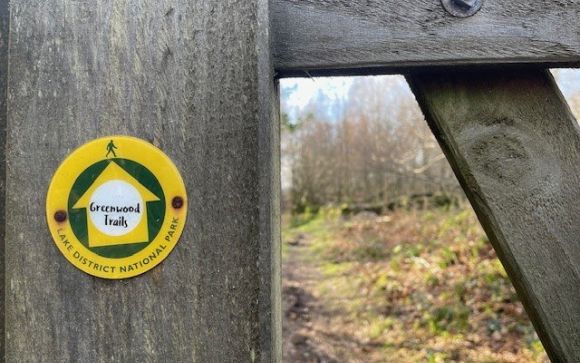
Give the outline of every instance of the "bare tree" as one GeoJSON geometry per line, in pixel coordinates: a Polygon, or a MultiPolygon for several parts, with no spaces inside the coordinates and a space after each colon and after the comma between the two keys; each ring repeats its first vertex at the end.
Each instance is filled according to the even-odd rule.
{"type": "Polygon", "coordinates": [[[319,206],[331,203],[386,205],[404,196],[444,193],[459,193],[458,185],[438,145],[434,139],[410,90],[402,77],[362,77],[353,82],[346,102],[335,104],[321,95],[308,105],[292,126],[285,129],[283,139],[285,157],[284,161],[291,172],[290,202],[299,210],[307,206],[319,206]]]}

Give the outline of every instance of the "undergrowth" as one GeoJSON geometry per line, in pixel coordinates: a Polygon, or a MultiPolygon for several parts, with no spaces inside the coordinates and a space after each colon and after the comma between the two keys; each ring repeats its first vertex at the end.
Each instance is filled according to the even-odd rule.
{"type": "Polygon", "coordinates": [[[308,237],[307,261],[318,268],[323,277],[312,292],[324,305],[326,310],[337,316],[336,326],[328,329],[345,329],[362,341],[376,348],[368,354],[368,361],[417,362],[547,362],[544,351],[503,268],[471,209],[463,209],[416,211],[397,211],[385,216],[366,214],[347,218],[341,217],[340,209],[322,209],[317,213],[308,213],[298,216],[285,216],[283,236],[286,241],[308,237]]]}

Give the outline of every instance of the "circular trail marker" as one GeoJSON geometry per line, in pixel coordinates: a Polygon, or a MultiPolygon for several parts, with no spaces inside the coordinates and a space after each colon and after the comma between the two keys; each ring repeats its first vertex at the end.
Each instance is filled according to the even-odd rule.
{"type": "Polygon", "coordinates": [[[108,279],[120,279],[133,277],[149,271],[163,261],[173,249],[180,238],[186,220],[187,208],[187,199],[185,186],[178,170],[169,158],[159,149],[147,142],[136,138],[124,136],[114,136],[95,140],[83,145],[67,157],[57,170],[49,186],[46,205],[47,222],[54,242],[67,260],[81,270],[91,275],[108,279]]]}

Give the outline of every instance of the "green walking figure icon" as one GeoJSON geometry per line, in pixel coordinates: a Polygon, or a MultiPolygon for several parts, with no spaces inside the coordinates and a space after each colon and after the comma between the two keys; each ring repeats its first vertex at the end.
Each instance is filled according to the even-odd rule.
{"type": "Polygon", "coordinates": [[[117,157],[115,151],[113,150],[118,149],[114,144],[113,140],[112,140],[108,143],[107,148],[107,152],[106,157],[110,157],[108,156],[112,153],[115,158],[117,157]]]}

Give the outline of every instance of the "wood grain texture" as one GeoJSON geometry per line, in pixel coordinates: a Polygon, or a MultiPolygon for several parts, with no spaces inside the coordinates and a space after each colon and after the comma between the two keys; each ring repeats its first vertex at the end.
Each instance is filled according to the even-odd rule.
{"type": "Polygon", "coordinates": [[[11,4],[9,89],[8,93],[6,263],[6,361],[25,362],[279,362],[279,329],[278,300],[279,206],[277,178],[279,174],[277,94],[270,57],[268,1],[264,0],[212,0],[203,2],[183,0],[108,0],[95,2],[82,0],[17,0],[11,4]],[[86,275],[64,260],[51,240],[44,218],[44,198],[52,174],[69,152],[90,139],[112,134],[126,134],[148,139],[167,153],[182,172],[188,191],[190,211],[184,234],[169,258],[158,267],[143,276],[123,281],[105,281],[86,275]]]}
{"type": "Polygon", "coordinates": [[[469,18],[456,18],[447,13],[442,6],[440,0],[414,0],[410,1],[392,0],[272,0],[274,60],[275,67],[280,76],[293,76],[398,72],[419,66],[543,63],[547,65],[580,65],[580,28],[576,25],[580,15],[580,1],[576,0],[485,0],[480,12],[469,18]]]}
{"type": "MultiPolygon", "coordinates": [[[[9,4],[9,0],[0,0],[0,261],[4,261],[5,257],[5,187],[6,163],[5,158],[6,128],[7,112],[6,103],[8,64],[9,4]]],[[[4,311],[5,292],[5,288],[4,284],[0,284],[0,311],[4,311]]],[[[5,337],[4,322],[4,314],[0,314],[0,337],[5,337]]],[[[4,339],[0,339],[0,361],[3,361],[4,355],[4,339]]],[[[0,281],[5,281],[5,275],[4,262],[0,269],[0,281]]]]}
{"type": "Polygon", "coordinates": [[[523,70],[519,72],[435,73],[416,73],[407,77],[434,133],[442,146],[522,300],[550,357],[553,362],[580,362],[580,235],[580,129],[550,74],[544,70],[523,70]]]}

